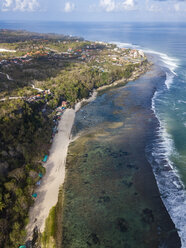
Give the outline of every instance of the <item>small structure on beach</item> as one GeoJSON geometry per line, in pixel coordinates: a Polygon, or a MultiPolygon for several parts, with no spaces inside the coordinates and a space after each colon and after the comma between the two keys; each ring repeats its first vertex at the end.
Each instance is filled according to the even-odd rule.
{"type": "Polygon", "coordinates": [[[43,176],[43,175],[40,171],[39,176],[41,179],[43,176]]]}
{"type": "Polygon", "coordinates": [[[35,184],[38,186],[40,186],[41,182],[41,180],[40,180],[35,184]]]}
{"type": "Polygon", "coordinates": [[[62,101],[62,103],[61,107],[67,107],[67,102],[66,101],[62,101]]]}
{"type": "Polygon", "coordinates": [[[37,193],[33,193],[35,194],[32,194],[32,197],[36,199],[37,197],[37,193]]]}
{"type": "Polygon", "coordinates": [[[48,156],[49,155],[45,155],[43,160],[42,160],[45,164],[47,162],[48,156]]]}

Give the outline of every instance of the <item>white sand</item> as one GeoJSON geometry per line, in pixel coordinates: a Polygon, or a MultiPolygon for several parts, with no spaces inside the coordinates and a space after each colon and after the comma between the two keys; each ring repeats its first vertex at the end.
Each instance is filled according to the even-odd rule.
{"type": "Polygon", "coordinates": [[[55,137],[52,146],[50,150],[50,155],[48,161],[44,165],[46,169],[46,173],[42,180],[41,186],[37,187],[35,191],[38,195],[34,205],[29,212],[29,217],[30,221],[26,228],[27,232],[27,240],[32,238],[32,233],[35,226],[37,226],[41,233],[43,232],[45,227],[45,221],[49,214],[51,208],[56,205],[58,199],[59,187],[63,184],[65,177],[65,165],[68,147],[70,142],[70,138],[71,132],[75,117],[75,113],[80,109],[82,102],[88,102],[93,101],[96,97],[97,93],[95,91],[92,96],[88,100],[84,100],[76,104],[75,109],[67,109],[64,113],[59,124],[58,128],[58,132],[55,137]]]}
{"type": "Polygon", "coordinates": [[[14,50],[10,50],[2,48],[0,48],[0,52],[17,52],[14,50]]]}

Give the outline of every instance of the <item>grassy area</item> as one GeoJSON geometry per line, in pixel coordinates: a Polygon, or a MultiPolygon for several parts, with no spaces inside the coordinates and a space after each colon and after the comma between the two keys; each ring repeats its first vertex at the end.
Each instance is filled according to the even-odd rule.
{"type": "Polygon", "coordinates": [[[55,232],[55,217],[56,207],[53,207],[50,211],[48,218],[46,220],[45,225],[45,229],[43,234],[42,235],[42,247],[45,248],[56,248],[54,239],[55,237],[54,238],[55,232]]]}
{"type": "Polygon", "coordinates": [[[62,186],[60,187],[58,198],[58,203],[51,209],[48,217],[46,220],[45,225],[45,229],[43,233],[42,234],[41,242],[42,246],[42,248],[61,248],[61,244],[62,226],[62,216],[60,212],[63,206],[63,191],[62,186]]]}

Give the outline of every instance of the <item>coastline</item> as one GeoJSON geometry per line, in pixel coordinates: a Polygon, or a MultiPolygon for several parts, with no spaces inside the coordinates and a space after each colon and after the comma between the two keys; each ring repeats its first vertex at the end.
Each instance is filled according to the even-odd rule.
{"type": "Polygon", "coordinates": [[[66,109],[59,123],[58,132],[55,137],[49,152],[50,155],[48,160],[44,166],[46,169],[46,173],[42,181],[40,187],[36,188],[37,198],[34,204],[29,211],[29,222],[26,227],[27,235],[26,241],[32,240],[34,228],[36,227],[40,233],[44,233],[45,222],[49,214],[51,208],[56,205],[58,199],[58,195],[60,186],[64,184],[65,178],[65,168],[66,160],[69,144],[75,140],[71,138],[71,133],[75,118],[76,112],[78,112],[81,107],[83,103],[88,103],[94,100],[99,92],[105,90],[105,89],[114,87],[124,83],[125,84],[131,81],[135,80],[141,76],[147,71],[149,70],[152,64],[151,63],[141,69],[140,68],[132,74],[131,78],[117,80],[111,84],[100,87],[93,91],[91,96],[87,99],[83,99],[79,102],[76,103],[74,109],[66,109]]]}
{"type": "Polygon", "coordinates": [[[137,70],[133,72],[131,77],[127,79],[125,78],[120,79],[115,81],[112,83],[111,84],[102,86],[97,89],[95,89],[99,92],[108,89],[106,88],[110,88],[121,85],[126,84],[132,81],[136,80],[145,73],[150,70],[153,64],[150,62],[146,65],[148,66],[143,67],[142,71],[139,67],[139,70],[137,70]]]}
{"type": "Polygon", "coordinates": [[[93,244],[95,241],[102,245],[108,244],[112,247],[123,247],[128,244],[131,247],[149,247],[156,248],[160,246],[165,246],[169,248],[181,247],[180,239],[173,223],[161,199],[155,178],[151,166],[146,157],[145,148],[148,141],[152,135],[152,130],[156,129],[157,121],[151,108],[151,101],[158,84],[161,83],[162,73],[155,71],[150,71],[138,80],[129,84],[122,88],[109,90],[105,95],[105,104],[99,105],[104,102],[102,97],[96,99],[95,103],[84,107],[77,115],[75,124],[80,123],[81,129],[87,128],[85,132],[69,146],[69,155],[67,158],[67,166],[65,181],[64,185],[65,197],[63,208],[60,210],[63,217],[63,224],[65,231],[62,237],[64,247],[69,248],[78,243],[86,246],[86,242],[93,244]],[[124,232],[128,232],[124,242],[120,232],[116,231],[117,219],[122,220],[126,226],[124,232]],[[110,120],[110,113],[116,112],[114,115],[122,114],[117,123],[110,120]],[[94,122],[95,118],[98,118],[102,112],[106,120],[100,119],[100,122],[94,122]],[[82,117],[85,112],[87,114],[88,124],[82,117]],[[131,239],[137,231],[139,234],[135,240],[131,239]],[[119,106],[119,110],[113,110],[116,108],[110,109],[111,106],[119,106]],[[108,100],[115,103],[108,106],[108,100]],[[117,237],[113,238],[116,232],[118,232],[117,237]],[[116,93],[116,99],[111,97],[116,93]],[[103,109],[99,111],[98,106],[103,109]],[[104,114],[108,111],[109,115],[104,114]],[[125,151],[122,156],[123,149],[125,151]],[[104,161],[102,157],[104,154],[104,161]]]}
{"type": "Polygon", "coordinates": [[[75,117],[76,112],[80,109],[82,104],[90,102],[94,100],[97,96],[97,92],[95,90],[90,98],[82,100],[76,104],[74,109],[66,109],[59,123],[58,132],[55,137],[50,150],[50,155],[48,161],[43,165],[46,169],[46,173],[42,180],[41,185],[36,188],[37,198],[35,201],[34,205],[30,208],[29,213],[29,222],[26,228],[27,232],[27,240],[32,240],[33,231],[36,226],[41,234],[44,230],[45,226],[45,221],[49,214],[51,208],[57,203],[59,190],[60,186],[63,184],[65,177],[65,165],[68,148],[71,141],[71,132],[75,117]]]}
{"type": "MultiPolygon", "coordinates": [[[[171,161],[167,161],[170,162],[170,167],[166,166],[167,158],[167,150],[169,153],[169,149],[172,144],[167,143],[163,144],[162,145],[162,141],[168,142],[167,141],[169,140],[164,140],[164,138],[168,138],[164,135],[166,135],[165,130],[163,130],[163,134],[161,128],[164,128],[164,124],[163,119],[166,123],[166,116],[168,111],[164,111],[162,115],[164,117],[160,119],[160,115],[159,117],[156,111],[160,111],[160,112],[165,109],[161,108],[161,104],[160,101],[162,102],[162,106],[165,105],[167,110],[169,105],[172,100],[174,100],[173,101],[177,99],[179,104],[174,105],[175,110],[179,109],[175,107],[182,107],[185,103],[184,98],[184,96],[182,100],[181,94],[175,94],[176,97],[174,99],[174,94],[171,93],[174,92],[174,88],[178,89],[179,92],[179,89],[180,77],[183,76],[180,72],[175,71],[175,67],[176,68],[180,69],[181,68],[179,63],[177,63],[179,58],[181,62],[182,61],[182,57],[180,59],[179,55],[180,50],[177,51],[177,47],[180,49],[180,47],[177,43],[173,50],[173,47],[166,44],[165,47],[163,42],[162,40],[162,45],[160,42],[156,42],[156,38],[154,43],[151,41],[149,44],[147,39],[146,41],[146,33],[147,34],[145,30],[143,30],[142,34],[144,35],[140,36],[140,40],[138,40],[139,37],[134,36],[130,36],[129,41],[130,39],[132,43],[137,44],[141,44],[142,40],[141,38],[144,38],[143,42],[143,44],[147,43],[146,44],[145,46],[150,48],[156,46],[157,50],[166,51],[166,54],[158,52],[151,50],[146,50],[146,52],[150,54],[149,56],[151,57],[151,52],[153,57],[154,55],[161,58],[162,59],[155,58],[157,59],[154,64],[159,66],[158,67],[164,66],[163,72],[165,73],[166,70],[166,76],[162,74],[163,75],[159,75],[161,81],[161,77],[164,77],[164,83],[162,80],[162,87],[165,88],[165,92],[163,92],[164,97],[163,98],[159,97],[158,90],[162,88],[160,87],[155,87],[153,92],[155,96],[152,96],[152,106],[151,106],[154,113],[153,112],[152,116],[147,120],[153,122],[153,125],[149,125],[151,126],[151,130],[146,134],[147,138],[147,143],[149,146],[149,148],[147,144],[146,151],[146,156],[148,164],[149,163],[148,167],[149,166],[151,165],[153,172],[154,170],[155,182],[159,188],[159,192],[160,192],[159,196],[152,196],[155,197],[160,197],[166,208],[169,216],[173,221],[176,227],[176,229],[172,232],[176,232],[180,235],[181,241],[185,241],[184,237],[182,240],[182,235],[184,235],[184,226],[186,225],[182,225],[182,223],[186,223],[185,221],[184,214],[184,197],[182,193],[182,190],[186,190],[185,189],[184,185],[182,185],[181,181],[177,180],[176,176],[177,175],[173,173],[178,173],[178,177],[184,176],[182,174],[184,166],[181,168],[182,164],[182,160],[181,162],[178,166],[178,172],[172,165],[171,161]],[[157,94],[157,104],[156,109],[153,109],[155,103],[155,99],[153,103],[153,100],[156,96],[156,92],[157,94]],[[157,153],[153,154],[154,148],[156,153],[159,148],[159,159],[157,153]],[[172,57],[174,53],[175,57],[170,58],[170,54],[172,57]],[[174,75],[170,78],[172,72],[174,75]],[[164,153],[166,157],[164,159],[163,153],[164,153]],[[155,162],[155,161],[157,157],[158,162],[155,162]],[[171,189],[173,194],[173,195],[168,193],[171,193],[171,189]],[[163,177],[161,179],[161,173],[163,177]],[[163,100],[168,100],[167,102],[163,100]],[[159,47],[158,49],[158,45],[160,45],[159,47]],[[159,109],[159,105],[160,103],[160,107],[159,109]],[[162,172],[161,170],[160,168],[162,168],[162,172]],[[146,42],[144,43],[145,40],[146,42]],[[152,45],[154,44],[155,46],[152,45]],[[182,106],[181,104],[182,101],[182,106]],[[163,135],[163,140],[162,138],[163,135]],[[169,184],[170,181],[170,186],[169,184]],[[173,190],[172,188],[173,185],[173,190]],[[181,198],[178,197],[180,196],[181,198]]],[[[72,143],[78,141],[79,138],[87,133],[87,129],[89,132],[89,127],[90,122],[88,117],[90,116],[92,108],[89,108],[89,104],[83,104],[77,103],[76,99],[71,106],[75,107],[75,115],[72,126],[69,136],[69,142],[67,150],[67,155],[65,156],[64,167],[66,168],[66,161],[68,158],[68,151],[70,151],[72,143]],[[76,118],[82,111],[81,119],[82,117],[82,123],[86,124],[84,129],[82,124],[79,129],[83,131],[82,132],[78,132],[78,127],[76,130],[76,123],[77,125],[76,119],[78,118],[76,118]],[[87,105],[87,107],[90,111],[89,115],[87,115],[87,111],[83,109],[85,108],[83,107],[87,105]],[[73,131],[73,126],[74,128],[74,134],[73,131]],[[77,130],[77,136],[76,134],[75,136],[76,132],[77,130]]],[[[46,135],[42,135],[41,131],[41,137],[45,137],[40,141],[41,147],[46,145],[46,147],[44,151],[40,152],[40,144],[38,147],[39,149],[37,149],[35,145],[34,148],[35,153],[38,150],[38,156],[36,160],[34,159],[33,167],[38,173],[38,171],[42,171],[42,175],[44,175],[44,168],[42,168],[42,164],[39,162],[41,154],[48,154],[49,150],[53,149],[52,148],[53,142],[55,140],[55,136],[53,135],[49,146],[49,140],[44,138],[46,137],[50,138],[51,134],[51,130],[50,125],[47,131],[45,130],[47,129],[43,128],[43,133],[47,134],[46,135]],[[47,142],[45,141],[48,140],[47,142]],[[39,167],[38,166],[39,163],[39,167]]],[[[109,95],[112,94],[107,92],[112,92],[113,90],[117,90],[122,89],[122,86],[125,86],[126,88],[130,87],[131,84],[134,84],[134,82],[126,86],[127,82],[128,82],[132,81],[139,77],[138,75],[137,77],[130,80],[121,79],[116,81],[112,80],[110,80],[110,84],[109,85],[105,85],[101,87],[97,86],[96,87],[98,97],[103,97],[101,96],[105,93],[109,95]]],[[[17,221],[21,224],[22,223],[22,227],[21,226],[20,230],[22,229],[23,231],[23,235],[20,231],[20,237],[24,244],[25,236],[26,236],[25,231],[25,224],[28,218],[28,213],[29,209],[31,209],[33,205],[33,199],[31,199],[31,191],[33,194],[33,190],[37,192],[38,186],[35,186],[37,178],[35,181],[33,178],[33,183],[28,192],[24,191],[24,196],[28,196],[28,200],[30,200],[28,206],[27,211],[25,211],[25,217],[26,219],[23,218],[24,223],[23,224],[21,219],[17,221]]],[[[13,236],[17,237],[14,239],[18,242],[14,245],[17,247],[19,240],[19,230],[18,230],[14,228],[14,223],[16,219],[16,213],[14,210],[15,214],[10,214],[10,218],[12,215],[13,222],[11,222],[11,220],[12,219],[8,220],[9,226],[8,230],[16,230],[14,233],[6,232],[9,237],[13,236]],[[8,234],[10,233],[11,235],[8,234]]],[[[141,47],[137,45],[136,45],[121,43],[121,47],[125,44],[125,45],[129,45],[129,47],[138,49],[141,47]]],[[[21,189],[25,189],[24,188],[21,184],[27,185],[27,184],[26,180],[23,180],[23,183],[16,182],[17,186],[21,188],[21,189]]],[[[25,203],[20,205],[20,211],[17,211],[17,217],[21,212],[23,216],[23,213],[25,203]]],[[[175,125],[177,130],[182,130],[184,133],[184,128],[180,125],[184,124],[180,121],[179,125],[175,125]]],[[[8,75],[10,74],[0,73],[2,74],[2,78],[11,81],[11,79],[8,75]]],[[[120,32],[118,32],[119,36],[118,37],[116,33],[115,39],[122,41],[122,37],[121,37],[120,33],[124,32],[120,29],[120,32]]],[[[179,133],[178,132],[177,140],[184,141],[184,136],[179,137],[179,133]]],[[[14,205],[16,205],[16,202],[12,201],[12,206],[10,206],[10,210],[12,207],[12,213],[14,209],[14,205]]],[[[65,173],[63,181],[65,181],[66,180],[68,168],[67,168],[64,173],[65,173]]],[[[37,185],[41,184],[45,181],[43,176],[42,180],[37,182],[37,185]]],[[[60,191],[58,201],[59,203],[61,198],[60,199],[61,192],[62,185],[60,185],[60,191]]],[[[130,133],[130,131],[131,127],[127,120],[126,127],[127,125],[130,133]]],[[[50,210],[59,208],[60,204],[56,203],[58,204],[50,210]]],[[[27,169],[24,171],[25,175],[27,174],[30,169],[25,168],[27,169]]],[[[136,109],[137,109],[142,106],[140,104],[136,104],[136,109]]],[[[156,29],[154,33],[159,33],[159,29],[156,29]]],[[[20,198],[21,195],[16,199],[20,202],[21,196],[20,198]]],[[[59,148],[60,144],[56,142],[57,144],[56,148],[59,148]]],[[[101,103],[98,107],[98,108],[102,109],[102,107],[101,103]]],[[[45,230],[43,234],[42,232],[42,240],[45,234],[45,230]]],[[[95,124],[97,120],[95,118],[93,125],[95,124]]],[[[27,154],[31,154],[31,150],[29,150],[27,154]]],[[[52,184],[46,182],[46,184],[50,186],[52,184]]],[[[46,220],[50,218],[51,214],[50,213],[48,217],[46,220]]],[[[39,234],[38,243],[40,240],[40,232],[39,234]]],[[[43,200],[45,196],[45,195],[44,191],[43,194],[43,200]]],[[[94,105],[96,103],[90,103],[90,105],[94,105]]],[[[128,139],[132,138],[128,134],[128,139]]],[[[179,42],[179,33],[177,39],[179,42]]],[[[14,82],[8,82],[7,80],[8,84],[10,84],[14,82]]],[[[168,118],[168,123],[170,123],[171,124],[169,119],[168,118]]],[[[8,129],[10,130],[14,130],[14,128],[8,129]]],[[[6,50],[6,52],[10,51],[12,50],[6,50]]],[[[181,93],[183,89],[181,86],[181,93]]],[[[14,99],[10,97],[9,101],[10,99],[14,100],[14,99]]],[[[15,97],[15,101],[17,99],[19,98],[15,97]]],[[[15,156],[14,162],[17,158],[15,156]]],[[[12,190],[15,191],[16,187],[12,190]]],[[[93,89],[91,87],[91,93],[93,89]]],[[[138,130],[138,125],[136,125],[136,126],[138,130]]],[[[10,180],[8,179],[7,181],[11,181],[11,178],[10,180]]],[[[127,106],[128,106],[128,101],[126,105],[127,106]]],[[[148,59],[148,55],[146,53],[147,57],[148,59]]],[[[136,84],[136,85],[138,89],[138,85],[136,84]]],[[[142,187],[143,184],[139,186],[142,187]]],[[[164,248],[164,243],[161,247],[163,246],[164,248]]],[[[112,247],[108,246],[110,247],[108,248],[114,248],[112,247]]],[[[46,164],[43,165],[46,167],[46,164]]],[[[102,35],[100,37],[104,38],[102,36],[102,35]]],[[[169,37],[170,39],[171,41],[171,37],[169,37]]],[[[144,122],[146,121],[144,118],[144,122]]],[[[143,121],[141,124],[143,125],[143,121]]],[[[32,143],[34,142],[30,142],[30,144],[32,143]]],[[[55,177],[53,180],[55,181],[55,177]]],[[[140,179],[139,181],[136,183],[139,183],[140,179]]],[[[164,212],[164,208],[163,206],[163,210],[164,212]]],[[[47,224],[45,224],[46,226],[47,228],[47,224]]],[[[37,242],[36,240],[36,244],[37,246],[37,242]]],[[[3,54],[6,55],[6,53],[3,54]]],[[[66,97],[63,98],[66,99],[66,97]]],[[[110,99],[107,100],[110,101],[110,99]]],[[[126,148],[128,148],[127,145],[126,148]]],[[[69,26],[68,29],[69,31],[69,26]]],[[[96,35],[95,33],[94,36],[96,35]]],[[[87,96],[88,98],[88,93],[87,96]]],[[[134,100],[135,102],[135,97],[134,100]]],[[[103,113],[104,115],[104,110],[103,113]]],[[[184,125],[185,127],[185,122],[184,125]]],[[[57,133],[56,136],[57,138],[57,133]]],[[[62,135],[61,138],[62,140],[62,135]]],[[[135,143],[134,146],[135,148],[135,143]]],[[[26,144],[25,147],[26,149],[26,144]]],[[[9,151],[9,146],[8,149],[9,151]]],[[[77,158],[78,160],[78,155],[77,158]]],[[[103,160],[104,162],[104,157],[103,160]]],[[[35,220],[34,223],[35,225],[35,220]]],[[[49,222],[44,222],[47,223],[49,222]]]]}

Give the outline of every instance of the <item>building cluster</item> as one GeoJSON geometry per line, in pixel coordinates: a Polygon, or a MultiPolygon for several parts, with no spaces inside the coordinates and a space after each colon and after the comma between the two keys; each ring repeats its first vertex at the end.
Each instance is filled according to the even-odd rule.
{"type": "Polygon", "coordinates": [[[145,56],[144,52],[141,50],[131,49],[133,50],[130,50],[129,56],[135,59],[136,58],[144,58],[145,56]]]}
{"type": "Polygon", "coordinates": [[[142,62],[145,58],[145,55],[143,51],[134,49],[129,49],[121,48],[123,49],[115,48],[114,50],[114,54],[109,54],[108,56],[113,65],[121,66],[125,64],[125,63],[132,62],[134,64],[142,62]]]}
{"type": "Polygon", "coordinates": [[[30,62],[32,59],[30,56],[25,56],[21,57],[17,57],[9,59],[4,59],[0,60],[0,65],[5,66],[13,64],[22,64],[30,62]]]}
{"type": "Polygon", "coordinates": [[[46,90],[44,90],[39,92],[37,95],[31,96],[27,98],[26,99],[27,102],[32,103],[30,102],[35,102],[40,100],[45,99],[46,96],[52,96],[52,92],[51,94],[50,89],[46,90]]]}
{"type": "Polygon", "coordinates": [[[37,56],[41,57],[39,56],[45,56],[49,55],[49,52],[48,51],[38,50],[36,51],[28,52],[26,55],[26,57],[31,56],[32,57],[37,56]]]}
{"type": "Polygon", "coordinates": [[[89,45],[85,45],[84,47],[78,49],[74,49],[70,47],[68,48],[67,52],[64,52],[60,54],[62,55],[67,58],[67,57],[70,58],[76,58],[81,60],[90,59],[94,56],[95,56],[95,52],[100,50],[103,47],[99,44],[95,44],[93,43],[89,45]]]}
{"type": "Polygon", "coordinates": [[[54,117],[53,118],[53,124],[52,133],[52,137],[50,141],[52,144],[53,140],[53,139],[55,135],[58,131],[58,127],[57,129],[59,122],[60,119],[61,121],[61,118],[64,112],[67,107],[67,103],[66,101],[62,101],[61,105],[60,106],[56,108],[54,117]]]}

